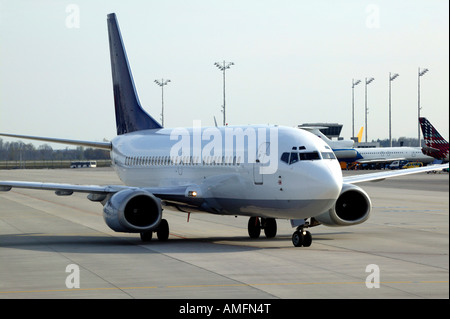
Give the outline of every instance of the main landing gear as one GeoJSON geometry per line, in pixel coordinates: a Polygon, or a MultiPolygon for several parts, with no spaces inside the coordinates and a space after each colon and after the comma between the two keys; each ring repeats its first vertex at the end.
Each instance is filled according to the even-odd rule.
{"type": "MultiPolygon", "coordinates": [[[[158,240],[161,241],[167,241],[169,236],[169,226],[167,220],[163,219],[161,219],[161,221],[158,227],[155,232],[156,232],[158,240]]],[[[147,242],[151,240],[153,235],[153,231],[145,231],[147,232],[142,232],[140,233],[140,237],[143,242],[147,242]]]]}
{"type": "Polygon", "coordinates": [[[275,219],[273,218],[266,218],[252,217],[249,219],[248,226],[248,233],[251,239],[252,238],[259,238],[261,231],[261,229],[264,229],[265,236],[268,238],[272,238],[276,236],[277,230],[277,224],[275,219]]]}

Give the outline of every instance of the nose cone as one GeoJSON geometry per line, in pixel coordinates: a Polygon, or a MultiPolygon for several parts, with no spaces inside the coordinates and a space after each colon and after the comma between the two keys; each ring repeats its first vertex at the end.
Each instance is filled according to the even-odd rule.
{"type": "Polygon", "coordinates": [[[336,200],[338,197],[341,191],[343,183],[342,172],[338,162],[335,160],[323,160],[317,169],[316,176],[316,181],[319,186],[316,191],[316,194],[319,198],[322,197],[321,199],[329,199],[336,200]]]}
{"type": "Polygon", "coordinates": [[[321,160],[310,164],[308,168],[299,172],[302,176],[299,180],[303,180],[302,189],[305,193],[303,195],[311,199],[320,201],[324,200],[328,200],[333,203],[338,197],[341,191],[343,182],[342,173],[338,162],[333,160],[321,160]]]}
{"type": "Polygon", "coordinates": [[[342,188],[343,184],[343,180],[342,171],[338,161],[336,160],[330,160],[332,161],[325,160],[324,163],[328,170],[328,177],[330,181],[330,194],[334,195],[332,197],[338,199],[336,198],[340,195],[342,188]]]}

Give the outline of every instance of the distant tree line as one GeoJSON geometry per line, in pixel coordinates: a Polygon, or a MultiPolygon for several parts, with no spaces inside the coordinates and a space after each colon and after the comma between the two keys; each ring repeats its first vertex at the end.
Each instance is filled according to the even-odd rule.
{"type": "Polygon", "coordinates": [[[42,160],[51,161],[74,160],[97,160],[110,159],[109,151],[99,149],[87,148],[79,146],[74,149],[72,148],[53,150],[51,146],[47,144],[43,144],[36,148],[32,143],[26,144],[21,141],[15,142],[5,142],[0,138],[0,161],[38,161],[42,160]]]}

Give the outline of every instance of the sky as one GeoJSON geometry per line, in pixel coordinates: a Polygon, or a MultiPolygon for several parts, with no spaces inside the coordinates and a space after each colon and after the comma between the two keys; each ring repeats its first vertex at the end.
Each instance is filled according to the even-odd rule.
{"type": "MultiPolygon", "coordinates": [[[[106,19],[107,13],[116,13],[142,107],[156,119],[161,120],[161,88],[153,81],[164,79],[172,80],[164,89],[164,127],[192,127],[193,121],[200,120],[203,126],[214,126],[214,116],[219,124],[223,122],[223,74],[213,63],[223,61],[235,63],[226,72],[226,122],[230,125],[275,124],[293,127],[305,123],[343,123],[341,136],[347,139],[352,136],[352,81],[358,79],[362,81],[354,90],[355,119],[355,135],[365,123],[365,79],[373,77],[374,81],[367,85],[368,122],[367,129],[368,140],[389,138],[389,72],[400,74],[391,84],[392,138],[418,137],[418,71],[427,68],[428,72],[420,78],[420,97],[421,115],[427,117],[447,140],[449,136],[449,2],[445,0],[412,0],[378,1],[346,0],[337,1],[261,0],[215,0],[113,1],[0,0],[0,132],[95,141],[110,140],[116,136],[110,60],[106,19]]],[[[66,148],[60,145],[49,144],[55,148],[66,148]]]]}

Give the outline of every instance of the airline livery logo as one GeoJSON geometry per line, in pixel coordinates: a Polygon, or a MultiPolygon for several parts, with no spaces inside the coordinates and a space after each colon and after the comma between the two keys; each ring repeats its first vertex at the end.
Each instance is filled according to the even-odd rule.
{"type": "Polygon", "coordinates": [[[433,149],[432,154],[435,158],[444,158],[448,155],[449,149],[449,144],[439,133],[429,121],[425,118],[421,118],[419,119],[424,137],[425,142],[427,146],[433,149]]]}

